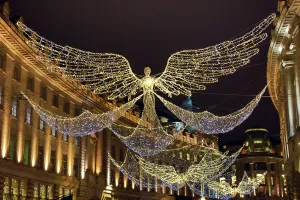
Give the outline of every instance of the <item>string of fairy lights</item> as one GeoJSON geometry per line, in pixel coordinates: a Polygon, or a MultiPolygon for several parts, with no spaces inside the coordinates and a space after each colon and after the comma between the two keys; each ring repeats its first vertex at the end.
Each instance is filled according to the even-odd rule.
{"type": "Polygon", "coordinates": [[[113,110],[100,114],[96,114],[89,112],[91,111],[86,110],[78,116],[74,117],[68,117],[55,114],[50,111],[45,109],[40,106],[27,96],[28,95],[23,94],[23,97],[26,98],[31,106],[40,117],[44,121],[50,126],[61,133],[69,135],[78,136],[90,135],[91,134],[102,130],[108,126],[112,125],[115,122],[129,110],[143,95],[139,96],[125,104],[113,110]]]}
{"type": "Polygon", "coordinates": [[[201,112],[196,113],[188,110],[183,109],[180,107],[166,100],[162,97],[155,93],[155,94],[172,113],[183,122],[187,125],[192,127],[204,133],[211,134],[225,133],[230,131],[239,125],[251,115],[254,109],[258,104],[267,87],[267,85],[256,97],[243,108],[235,112],[225,116],[217,116],[207,111],[201,112]]]}
{"type": "Polygon", "coordinates": [[[165,70],[161,74],[151,75],[151,69],[147,66],[144,71],[145,76],[141,77],[132,72],[129,62],[124,56],[111,53],[96,53],[85,51],[71,47],[58,45],[42,37],[22,23],[18,22],[18,27],[28,39],[27,44],[36,54],[37,59],[44,63],[48,70],[61,76],[66,79],[74,79],[82,84],[83,89],[89,90],[96,94],[106,94],[109,100],[128,97],[129,102],[119,107],[101,114],[95,114],[85,110],[81,115],[74,117],[61,116],[43,108],[25,95],[31,105],[37,113],[48,125],[64,134],[80,136],[84,136],[100,131],[104,128],[109,128],[131,151],[127,152],[125,161],[121,164],[109,156],[114,165],[128,178],[136,185],[149,188],[168,187],[172,190],[178,190],[185,186],[189,188],[201,197],[211,197],[223,199],[228,199],[237,193],[248,194],[258,186],[263,177],[251,179],[245,174],[237,188],[232,188],[229,183],[221,183],[217,181],[229,168],[235,161],[241,149],[231,155],[227,152],[221,153],[213,148],[204,147],[200,145],[182,147],[175,149],[167,149],[177,137],[178,133],[183,131],[184,127],[178,130],[173,126],[163,126],[158,118],[155,107],[155,97],[159,98],[163,103],[176,117],[187,125],[207,134],[225,133],[233,129],[249,117],[257,105],[266,89],[266,87],[249,103],[244,108],[225,116],[217,116],[207,111],[196,113],[183,109],[168,101],[153,91],[159,90],[170,97],[180,94],[190,96],[194,92],[205,90],[207,84],[218,82],[219,77],[232,74],[238,69],[250,63],[250,59],[259,53],[258,45],[262,43],[267,37],[265,31],[275,18],[275,13],[266,18],[249,32],[238,38],[205,48],[192,50],[185,50],[174,53],[168,58],[165,70]],[[117,120],[127,112],[142,96],[144,107],[140,120],[135,127],[131,127],[117,124],[117,120]],[[178,162],[178,155],[181,160],[185,153],[186,162],[178,162]],[[131,100],[132,95],[136,97],[131,100]]]}

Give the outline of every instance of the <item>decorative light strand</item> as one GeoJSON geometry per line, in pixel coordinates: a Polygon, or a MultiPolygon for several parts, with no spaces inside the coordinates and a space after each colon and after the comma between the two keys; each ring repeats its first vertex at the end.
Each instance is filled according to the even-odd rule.
{"type": "Polygon", "coordinates": [[[129,110],[143,95],[137,97],[125,104],[113,110],[100,114],[94,114],[89,111],[85,110],[83,113],[76,117],[68,117],[54,114],[50,111],[43,108],[36,103],[27,96],[23,94],[37,114],[39,115],[41,119],[47,123],[50,126],[61,133],[69,135],[79,136],[83,136],[91,134],[100,131],[106,127],[111,126],[115,122],[129,110]]]}
{"type": "Polygon", "coordinates": [[[228,132],[232,130],[239,125],[251,115],[254,109],[258,104],[261,98],[267,87],[267,85],[254,99],[243,108],[235,112],[225,116],[217,116],[207,111],[196,113],[191,111],[185,110],[178,106],[166,100],[157,94],[155,94],[171,112],[183,122],[187,125],[207,134],[213,134],[224,133],[228,132]]]}
{"type": "Polygon", "coordinates": [[[146,78],[140,79],[132,72],[128,60],[121,55],[109,53],[94,53],[77,49],[67,46],[60,46],[40,36],[21,22],[17,23],[21,31],[25,34],[28,39],[27,43],[37,54],[37,58],[46,64],[49,70],[66,77],[72,77],[84,84],[85,88],[90,90],[97,94],[108,94],[110,99],[122,98],[136,93],[141,89],[145,90],[144,86],[150,83],[154,87],[171,96],[181,94],[190,96],[192,91],[205,90],[204,84],[210,84],[218,81],[218,77],[234,73],[236,69],[249,63],[251,58],[259,52],[257,46],[267,38],[267,34],[262,33],[273,21],[277,15],[273,14],[265,19],[257,26],[249,32],[242,36],[230,41],[226,41],[216,45],[201,49],[180,51],[171,55],[168,60],[165,71],[157,78],[152,78],[157,76],[150,77],[150,73],[146,74],[146,78]]]}
{"type": "Polygon", "coordinates": [[[114,124],[109,127],[110,130],[130,149],[142,156],[149,156],[154,155],[166,149],[176,138],[179,131],[183,131],[183,129],[176,131],[175,127],[170,126],[166,127],[162,126],[160,121],[156,114],[155,108],[154,95],[148,91],[144,96],[144,109],[141,117],[136,127],[126,127],[114,124]]]}

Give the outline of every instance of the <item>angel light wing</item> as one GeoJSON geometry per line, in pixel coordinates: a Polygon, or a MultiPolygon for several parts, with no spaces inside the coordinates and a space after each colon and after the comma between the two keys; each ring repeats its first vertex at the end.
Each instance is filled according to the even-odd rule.
{"type": "Polygon", "coordinates": [[[124,57],[120,55],[111,53],[94,53],[77,49],[67,46],[62,46],[54,43],[42,37],[19,21],[17,24],[20,29],[28,39],[27,44],[37,53],[37,58],[45,64],[48,69],[63,76],[67,76],[72,77],[83,84],[83,87],[97,94],[107,94],[109,99],[123,98],[132,93],[134,94],[141,86],[140,81],[131,70],[128,60],[124,57]]]}
{"type": "Polygon", "coordinates": [[[272,14],[265,19],[257,26],[249,32],[242,36],[232,40],[223,42],[219,44],[202,49],[188,50],[184,50],[173,54],[169,57],[165,71],[156,79],[155,86],[163,92],[169,95],[169,96],[182,94],[187,96],[191,94],[192,91],[205,90],[205,84],[208,84],[217,82],[219,77],[225,75],[234,73],[237,69],[249,63],[251,58],[259,52],[258,45],[267,38],[267,34],[262,32],[271,24],[275,18],[275,14],[272,14]]]}

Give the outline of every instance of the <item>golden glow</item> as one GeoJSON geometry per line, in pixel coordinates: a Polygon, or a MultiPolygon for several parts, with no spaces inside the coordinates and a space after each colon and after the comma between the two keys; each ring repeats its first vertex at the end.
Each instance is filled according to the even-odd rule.
{"type": "MultiPolygon", "coordinates": [[[[235,72],[237,68],[244,66],[249,63],[251,58],[259,52],[257,46],[267,38],[267,34],[262,32],[275,20],[276,15],[272,14],[265,19],[257,26],[247,33],[240,37],[216,45],[201,49],[185,50],[172,54],[167,61],[166,67],[164,71],[160,76],[154,74],[155,79],[154,86],[169,96],[182,94],[187,96],[191,95],[191,91],[197,91],[206,89],[204,84],[208,84],[217,82],[220,76],[231,74],[235,72]]],[[[81,83],[85,82],[84,88],[92,91],[97,94],[108,94],[108,98],[112,99],[123,98],[137,93],[144,85],[153,85],[152,81],[146,81],[145,83],[132,72],[130,65],[127,59],[121,55],[110,53],[94,53],[85,51],[67,46],[58,45],[42,37],[22,23],[17,21],[17,26],[28,38],[27,44],[36,52],[37,58],[47,66],[49,71],[55,72],[65,78],[72,77],[81,83]]],[[[144,72],[147,77],[150,76],[151,69],[147,66],[144,72]]]]}
{"type": "Polygon", "coordinates": [[[268,130],[264,128],[250,128],[252,129],[247,129],[245,132],[245,133],[250,132],[259,131],[268,132],[268,130]]]}
{"type": "Polygon", "coordinates": [[[49,163],[48,159],[46,157],[45,159],[45,166],[44,167],[45,171],[48,171],[49,163]]]}

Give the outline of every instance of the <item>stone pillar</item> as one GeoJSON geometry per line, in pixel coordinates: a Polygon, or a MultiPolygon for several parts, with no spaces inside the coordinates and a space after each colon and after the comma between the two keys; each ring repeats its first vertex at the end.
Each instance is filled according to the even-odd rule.
{"type": "MultiPolygon", "coordinates": [[[[61,173],[62,165],[62,134],[59,132],[57,132],[57,143],[56,148],[57,146],[56,151],[56,171],[59,175],[61,173]]],[[[59,95],[58,112],[63,111],[64,99],[65,98],[61,95],[59,95]]]]}
{"type": "Polygon", "coordinates": [[[282,175],[284,174],[282,170],[282,163],[280,162],[278,162],[276,168],[277,168],[276,173],[279,184],[279,196],[282,197],[284,196],[284,192],[283,179],[282,175]]]}
{"type": "Polygon", "coordinates": [[[3,158],[7,157],[8,153],[9,146],[10,140],[10,127],[11,121],[10,117],[12,102],[12,80],[14,68],[14,60],[10,55],[6,54],[5,67],[4,65],[5,69],[7,75],[5,81],[4,88],[4,92],[3,113],[2,129],[1,140],[1,154],[2,158],[3,158]]]}
{"type": "Polygon", "coordinates": [[[103,131],[99,132],[97,134],[96,154],[96,174],[99,175],[101,173],[103,173],[103,131]]]}
{"type": "Polygon", "coordinates": [[[294,62],[291,60],[287,60],[289,61],[284,61],[283,60],[282,65],[284,69],[283,71],[284,75],[285,93],[286,99],[285,104],[285,108],[287,111],[287,118],[286,116],[288,123],[288,138],[289,138],[295,135],[296,127],[295,120],[296,108],[295,103],[295,98],[294,79],[295,81],[294,72],[294,62]]]}
{"type": "MultiPolygon", "coordinates": [[[[250,165],[250,170],[252,180],[254,177],[255,179],[254,172],[254,163],[249,163],[250,165]]],[[[256,196],[256,190],[253,190],[253,195],[256,196]]]]}
{"type": "Polygon", "coordinates": [[[291,44],[290,48],[293,53],[295,53],[295,69],[294,67],[295,73],[295,86],[296,98],[297,116],[297,127],[299,127],[300,125],[300,41],[299,26],[297,26],[294,31],[293,37],[295,42],[294,44],[291,44]]]}
{"type": "MultiPolygon", "coordinates": [[[[74,157],[74,148],[73,143],[74,145],[74,138],[73,136],[69,136],[68,143],[68,159],[67,163],[68,169],[68,176],[72,176],[73,174],[74,157]]],[[[75,104],[72,102],[70,102],[70,117],[74,117],[75,115],[75,104]]]]}
{"type": "MultiPolygon", "coordinates": [[[[39,116],[33,109],[32,112],[32,129],[31,146],[31,157],[30,155],[31,161],[31,166],[35,166],[36,160],[37,162],[38,150],[38,146],[39,130],[39,116]]],[[[40,92],[40,80],[36,78],[34,82],[34,88],[35,94],[39,94],[40,92]]],[[[35,102],[39,102],[39,96],[35,95],[33,98],[33,99],[35,102]]]]}
{"type": "Polygon", "coordinates": [[[86,167],[85,169],[86,163],[86,144],[87,136],[83,137],[81,137],[81,147],[80,152],[81,150],[81,157],[80,155],[81,161],[81,167],[80,165],[81,170],[80,171],[81,175],[81,179],[84,179],[85,177],[85,171],[86,167]]]}
{"type": "MultiPolygon", "coordinates": [[[[51,155],[51,139],[52,127],[51,127],[46,124],[45,123],[45,127],[44,148],[44,164],[45,168],[43,168],[47,171],[49,168],[50,161],[51,155]]],[[[52,107],[53,97],[53,91],[51,88],[47,88],[48,92],[47,93],[47,103],[42,100],[41,101],[44,106],[45,107],[49,109],[53,108],[52,107]]],[[[56,163],[53,164],[55,165],[51,167],[55,169],[50,169],[54,172],[56,172],[56,163]]]]}
{"type": "Polygon", "coordinates": [[[106,160],[105,158],[106,162],[106,184],[107,186],[111,186],[112,185],[111,180],[111,162],[108,156],[110,153],[111,155],[111,131],[106,128],[106,129],[103,130],[105,138],[105,142],[106,160]]]}
{"type": "Polygon", "coordinates": [[[271,196],[272,196],[272,190],[271,175],[271,163],[266,163],[267,165],[267,172],[266,176],[267,190],[268,194],[266,195],[271,196]]]}
{"type": "MultiPolygon", "coordinates": [[[[18,163],[23,162],[23,161],[24,155],[23,157],[24,151],[24,142],[25,138],[24,127],[26,114],[27,108],[27,102],[24,100],[20,100],[19,102],[18,121],[18,125],[17,144],[17,161],[18,163]]],[[[26,93],[28,73],[26,69],[22,67],[20,67],[21,73],[20,81],[21,91],[26,93]]]]}

